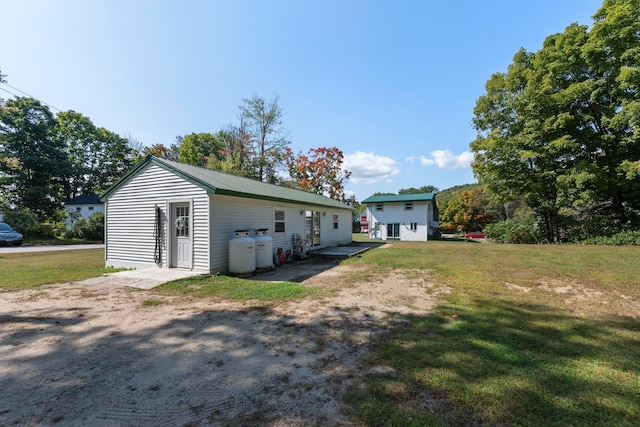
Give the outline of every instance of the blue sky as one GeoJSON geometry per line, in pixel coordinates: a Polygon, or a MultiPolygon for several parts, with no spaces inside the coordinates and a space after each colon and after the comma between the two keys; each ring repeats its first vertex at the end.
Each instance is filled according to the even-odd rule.
{"type": "MultiPolygon", "coordinates": [[[[546,36],[559,32],[573,22],[590,25],[592,16],[602,4],[601,0],[542,0],[527,2],[509,0],[415,1],[192,0],[170,1],[150,0],[4,1],[0,7],[0,69],[11,85],[61,110],[75,110],[91,118],[93,123],[146,144],[172,144],[176,136],[194,132],[214,132],[237,121],[238,106],[254,93],[267,99],[276,93],[285,112],[283,124],[290,132],[292,150],[306,152],[309,148],[338,146],[345,154],[345,166],[354,173],[346,189],[361,200],[378,191],[395,193],[403,188],[433,185],[441,189],[476,181],[471,170],[469,144],[476,137],[472,125],[474,104],[492,73],[505,71],[518,49],[539,50],[546,36]]],[[[9,98],[9,93],[0,90],[0,97],[9,98]]]]}

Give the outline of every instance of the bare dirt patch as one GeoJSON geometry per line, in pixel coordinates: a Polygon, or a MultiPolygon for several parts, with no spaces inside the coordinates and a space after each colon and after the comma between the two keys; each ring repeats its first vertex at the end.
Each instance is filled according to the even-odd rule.
{"type": "Polygon", "coordinates": [[[349,425],[350,408],[341,401],[347,388],[357,385],[364,372],[361,361],[373,339],[384,332],[387,322],[405,314],[426,314],[446,288],[434,285],[423,270],[395,270],[360,281],[354,279],[366,266],[342,265],[304,281],[307,286],[334,286],[339,290],[331,297],[271,305],[151,295],[146,291],[100,285],[58,284],[34,290],[0,294],[0,425],[261,425],[282,426],[305,425],[349,425]]]}
{"type": "Polygon", "coordinates": [[[553,295],[555,299],[560,299],[574,314],[590,314],[609,313],[613,312],[620,316],[640,318],[640,301],[628,295],[615,291],[607,291],[588,286],[573,280],[563,280],[556,278],[539,279],[537,284],[533,286],[522,286],[511,283],[505,281],[505,285],[510,291],[536,295],[542,295],[546,294],[553,295]]]}

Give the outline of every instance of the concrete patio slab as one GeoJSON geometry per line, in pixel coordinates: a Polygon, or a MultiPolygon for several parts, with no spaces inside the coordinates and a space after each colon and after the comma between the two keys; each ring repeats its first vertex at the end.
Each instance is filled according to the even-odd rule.
{"type": "Polygon", "coordinates": [[[76,283],[84,285],[99,285],[126,286],[141,289],[151,289],[171,281],[177,280],[193,276],[201,275],[202,273],[188,270],[174,269],[149,268],[145,269],[131,270],[107,274],[102,276],[77,282],[76,283]]]}

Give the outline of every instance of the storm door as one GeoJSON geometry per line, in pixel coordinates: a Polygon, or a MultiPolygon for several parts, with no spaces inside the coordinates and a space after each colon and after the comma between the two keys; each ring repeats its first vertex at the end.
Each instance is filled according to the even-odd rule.
{"type": "Polygon", "coordinates": [[[192,246],[191,241],[192,228],[191,226],[190,203],[172,203],[171,206],[172,217],[170,225],[172,229],[171,234],[172,249],[171,254],[171,267],[184,268],[192,268],[191,255],[191,250],[192,246]]]}

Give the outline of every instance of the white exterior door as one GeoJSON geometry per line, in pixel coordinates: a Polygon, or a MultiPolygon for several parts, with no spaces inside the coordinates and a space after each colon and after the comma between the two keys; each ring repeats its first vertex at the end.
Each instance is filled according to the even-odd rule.
{"type": "Polygon", "coordinates": [[[172,223],[171,222],[172,236],[171,267],[184,268],[192,268],[191,255],[191,236],[192,232],[191,227],[190,203],[171,203],[172,223]]]}

